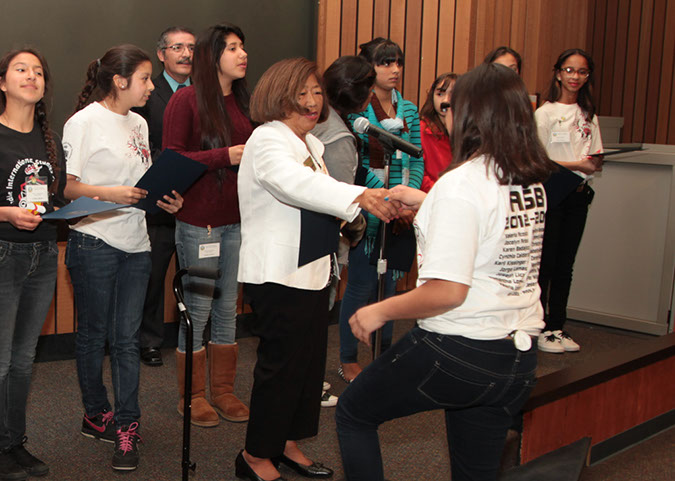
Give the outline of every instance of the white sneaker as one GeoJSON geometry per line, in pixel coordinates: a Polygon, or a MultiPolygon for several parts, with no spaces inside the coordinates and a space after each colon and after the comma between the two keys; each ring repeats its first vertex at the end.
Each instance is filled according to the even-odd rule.
{"type": "Polygon", "coordinates": [[[324,381],[323,384],[323,391],[327,391],[331,389],[331,384],[328,382],[324,381]]]}
{"type": "Polygon", "coordinates": [[[562,346],[561,339],[552,332],[550,331],[545,331],[539,334],[538,341],[538,349],[544,352],[553,353],[564,353],[565,351],[564,347],[562,346]]]}
{"type": "Polygon", "coordinates": [[[338,397],[333,395],[326,391],[324,391],[321,398],[321,406],[324,407],[335,407],[338,401],[338,397]]]}
{"type": "Polygon", "coordinates": [[[552,331],[554,335],[559,339],[564,351],[571,352],[576,352],[580,351],[580,347],[578,343],[577,343],[571,338],[567,332],[561,330],[552,331]]]}

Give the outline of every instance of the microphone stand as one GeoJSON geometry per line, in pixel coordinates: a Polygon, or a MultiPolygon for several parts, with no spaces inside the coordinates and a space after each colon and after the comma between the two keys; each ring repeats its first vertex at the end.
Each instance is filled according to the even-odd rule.
{"type": "MultiPolygon", "coordinates": [[[[385,296],[385,291],[387,267],[387,260],[385,256],[386,230],[387,223],[380,221],[380,241],[379,257],[377,262],[378,302],[384,300],[385,296]]],[[[389,178],[392,155],[397,150],[389,139],[383,137],[378,139],[383,149],[384,173],[384,188],[389,190],[389,178]]],[[[382,347],[382,327],[373,333],[374,339],[372,345],[373,360],[377,358],[381,355],[382,347]]]]}

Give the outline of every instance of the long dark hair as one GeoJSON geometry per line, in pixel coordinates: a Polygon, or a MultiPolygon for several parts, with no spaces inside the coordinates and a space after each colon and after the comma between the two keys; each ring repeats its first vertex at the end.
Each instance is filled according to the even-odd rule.
{"type": "Polygon", "coordinates": [[[594,63],[590,55],[582,49],[574,48],[563,51],[558,58],[553,69],[553,75],[546,100],[549,102],[557,102],[560,98],[562,94],[561,83],[557,78],[561,71],[562,66],[566,59],[573,55],[579,55],[585,58],[587,62],[589,71],[589,75],[586,81],[579,91],[577,97],[577,103],[585,115],[586,119],[591,122],[596,112],[596,107],[592,92],[594,80],[593,74],[594,70],[594,63]]]}
{"type": "Polygon", "coordinates": [[[450,170],[477,156],[484,155],[489,158],[488,168],[493,168],[499,183],[503,185],[512,184],[525,186],[546,180],[557,167],[548,157],[538,137],[531,105],[526,88],[521,78],[513,70],[498,64],[481,64],[466,74],[460,76],[455,85],[450,105],[453,117],[453,128],[450,141],[453,148],[453,163],[450,170]]]}
{"type": "MultiPolygon", "coordinates": [[[[201,148],[206,150],[230,146],[231,140],[232,123],[222,100],[222,91],[218,76],[218,67],[221,56],[225,48],[225,38],[231,33],[237,35],[241,41],[245,43],[245,36],[239,27],[226,23],[222,23],[209,28],[198,36],[196,43],[193,59],[192,78],[195,90],[201,129],[201,148]]],[[[249,95],[246,84],[245,78],[233,80],[232,89],[237,104],[244,114],[249,118],[249,95]]]]}
{"type": "Polygon", "coordinates": [[[513,49],[507,46],[500,46],[495,49],[487,54],[483,62],[487,64],[493,63],[500,57],[507,54],[510,54],[516,59],[518,71],[518,74],[520,74],[522,69],[522,59],[519,53],[513,49]]]}
{"type": "MultiPolygon", "coordinates": [[[[40,127],[49,163],[51,165],[55,178],[50,188],[50,193],[55,193],[58,187],[58,180],[60,172],[56,144],[51,130],[49,125],[48,116],[49,110],[48,105],[51,105],[52,81],[50,70],[46,60],[38,51],[32,48],[22,48],[24,49],[13,50],[4,55],[0,60],[0,78],[4,80],[11,62],[18,54],[27,53],[33,55],[38,59],[42,67],[43,75],[45,86],[43,98],[36,103],[34,111],[34,120],[40,127]]],[[[7,104],[5,92],[0,91],[0,114],[4,113],[7,104]]]]}
{"type": "Polygon", "coordinates": [[[459,76],[454,73],[444,73],[437,77],[432,84],[427,94],[427,97],[424,104],[420,110],[419,115],[421,119],[424,119],[434,135],[441,137],[448,134],[445,124],[436,111],[434,107],[434,96],[436,89],[441,89],[444,91],[450,86],[451,82],[455,82],[459,76]]]}
{"type": "Polygon", "coordinates": [[[116,75],[126,78],[130,87],[132,75],[141,63],[151,61],[147,53],[138,47],[130,44],[111,47],[102,57],[91,62],[87,69],[87,79],[79,95],[75,113],[90,103],[101,100],[110,94],[116,100],[117,92],[113,80],[116,75]]]}

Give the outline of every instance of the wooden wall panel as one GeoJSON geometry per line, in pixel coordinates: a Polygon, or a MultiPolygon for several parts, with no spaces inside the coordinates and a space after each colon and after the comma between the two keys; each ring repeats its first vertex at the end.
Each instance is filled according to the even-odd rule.
{"type": "Polygon", "coordinates": [[[675,3],[671,0],[595,0],[589,10],[589,32],[594,32],[589,50],[596,61],[596,93],[599,100],[599,114],[624,117],[622,142],[675,143],[675,136],[669,136],[670,131],[675,133],[675,121],[672,117],[675,86],[673,79],[673,57],[675,53],[675,33],[672,26],[675,22],[675,3]]]}
{"type": "Polygon", "coordinates": [[[419,83],[421,46],[422,18],[422,12],[423,0],[408,0],[407,4],[406,19],[406,38],[405,45],[402,46],[406,59],[406,64],[404,70],[404,78],[402,88],[402,93],[405,98],[417,104],[420,87],[419,83]]]}
{"type": "Polygon", "coordinates": [[[437,52],[438,38],[438,2],[425,2],[423,9],[423,20],[425,27],[422,33],[421,57],[419,81],[419,96],[415,104],[421,106],[424,104],[427,94],[429,88],[435,79],[436,75],[437,52]]]}
{"type": "MultiPolygon", "coordinates": [[[[664,23],[666,8],[666,0],[656,0],[654,4],[653,18],[653,22],[651,30],[651,46],[649,54],[649,66],[647,88],[646,109],[644,119],[644,132],[641,140],[645,142],[654,143],[656,139],[656,126],[658,113],[660,74],[662,65],[661,64],[663,57],[664,44],[663,44],[665,27],[664,23]]],[[[670,25],[671,30],[674,26],[670,25]]]]}
{"type": "MultiPolygon", "coordinates": [[[[609,8],[606,13],[606,19],[604,26],[605,47],[599,51],[595,51],[591,52],[598,70],[598,78],[602,78],[602,84],[609,84],[614,73],[614,59],[611,53],[615,50],[615,46],[617,37],[616,32],[618,17],[618,9],[613,8],[609,8]]],[[[612,96],[612,89],[604,89],[599,92],[597,101],[600,110],[607,111],[611,110],[612,96]]]]}
{"type": "Polygon", "coordinates": [[[454,48],[455,52],[453,66],[453,71],[459,73],[463,73],[469,70],[475,65],[474,56],[476,48],[475,44],[477,12],[477,0],[456,0],[456,7],[455,42],[454,48]]]}
{"type": "Polygon", "coordinates": [[[637,59],[637,74],[635,90],[635,100],[633,118],[633,130],[630,141],[637,142],[643,138],[647,94],[648,78],[650,64],[649,59],[650,55],[651,41],[650,29],[653,12],[653,0],[646,0],[642,2],[642,8],[640,22],[640,32],[637,59]]]}
{"type": "Polygon", "coordinates": [[[343,0],[342,5],[341,40],[340,51],[356,51],[357,33],[357,24],[358,4],[357,0],[343,0]]]}
{"type": "Polygon", "coordinates": [[[439,5],[438,32],[437,67],[435,77],[446,72],[451,72],[453,67],[455,11],[455,0],[440,0],[439,5]]]}
{"type": "Polygon", "coordinates": [[[390,0],[375,0],[374,4],[373,21],[373,37],[380,37],[389,38],[389,22],[390,0]]]}
{"type": "MultiPolygon", "coordinates": [[[[675,143],[675,122],[670,122],[670,136],[669,131],[668,122],[671,117],[671,113],[675,113],[675,77],[674,73],[675,43],[675,29],[667,27],[664,38],[663,67],[661,80],[660,97],[661,101],[658,115],[657,130],[657,137],[656,141],[660,143],[675,143]]],[[[668,2],[665,24],[669,26],[675,25],[675,1],[668,2]]]]}
{"type": "MultiPolygon", "coordinates": [[[[357,30],[358,34],[356,48],[359,45],[368,41],[374,37],[372,28],[373,8],[373,0],[358,0],[358,25],[357,30]]],[[[342,55],[355,54],[359,52],[356,49],[352,52],[342,52],[342,55]]],[[[335,60],[334,58],[330,59],[324,64],[324,68],[328,66],[331,62],[335,60]]]]}
{"type": "Polygon", "coordinates": [[[530,93],[545,94],[552,75],[552,67],[558,55],[567,48],[580,47],[590,52],[596,62],[595,87],[599,115],[624,116],[623,141],[675,143],[675,69],[675,28],[675,0],[569,0],[565,2],[543,2],[534,0],[321,0],[319,6],[318,63],[323,69],[340,55],[357,54],[358,45],[378,36],[388,36],[402,46],[407,58],[401,90],[408,100],[419,103],[424,99],[432,80],[441,73],[451,71],[461,74],[477,65],[489,51],[500,45],[508,45],[520,52],[523,58],[523,78],[530,93]]]}
{"type": "Polygon", "coordinates": [[[390,22],[389,28],[390,28],[389,38],[401,46],[405,45],[406,35],[405,27],[406,23],[406,2],[402,1],[395,1],[391,3],[390,22]]]}

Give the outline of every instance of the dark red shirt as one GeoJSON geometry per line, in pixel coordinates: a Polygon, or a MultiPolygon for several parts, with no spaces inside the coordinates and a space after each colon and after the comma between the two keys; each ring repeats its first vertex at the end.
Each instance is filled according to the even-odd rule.
{"type": "MultiPolygon", "coordinates": [[[[185,192],[183,208],[175,215],[180,221],[201,227],[226,225],[240,223],[240,218],[237,191],[237,175],[231,168],[228,147],[205,150],[201,149],[201,129],[194,86],[179,89],[172,97],[164,111],[163,130],[163,148],[168,148],[208,166],[207,172],[185,192]]],[[[232,125],[231,142],[233,146],[246,143],[253,130],[251,123],[238,106],[233,95],[222,97],[232,125]]]]}

